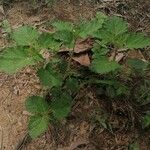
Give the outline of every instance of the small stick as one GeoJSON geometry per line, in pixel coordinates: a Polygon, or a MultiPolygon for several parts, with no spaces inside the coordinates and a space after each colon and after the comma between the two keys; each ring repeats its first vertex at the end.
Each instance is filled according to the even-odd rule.
{"type": "Polygon", "coordinates": [[[27,133],[22,140],[22,141],[19,142],[15,149],[16,150],[23,150],[23,149],[25,145],[31,142],[31,139],[28,133],[27,133]]]}

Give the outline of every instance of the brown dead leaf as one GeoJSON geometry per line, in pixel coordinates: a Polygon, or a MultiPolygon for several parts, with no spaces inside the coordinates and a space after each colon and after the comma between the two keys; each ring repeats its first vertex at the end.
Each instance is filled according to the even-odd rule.
{"type": "Polygon", "coordinates": [[[132,58],[144,59],[144,57],[142,53],[140,52],[142,51],[129,51],[128,54],[128,58],[134,59],[132,58]]]}
{"type": "Polygon", "coordinates": [[[73,60],[84,66],[89,66],[90,64],[90,59],[87,53],[85,54],[81,54],[80,56],[76,56],[72,58],[73,60]]]}
{"type": "Polygon", "coordinates": [[[110,56],[109,59],[109,61],[113,61],[114,60],[118,62],[119,62],[124,58],[125,54],[122,52],[123,53],[118,53],[115,51],[113,51],[110,56]]]}
{"type": "MultiPolygon", "coordinates": [[[[77,41],[74,49],[74,53],[81,53],[87,51],[91,49],[93,45],[93,40],[89,39],[84,40],[80,39],[78,40],[77,41]]],[[[62,48],[62,50],[61,48],[59,52],[62,52],[73,51],[73,49],[66,48],[62,48]]]]}
{"type": "Polygon", "coordinates": [[[125,54],[123,53],[118,53],[115,58],[115,61],[120,62],[125,56],[125,54]]]}
{"type": "Polygon", "coordinates": [[[76,43],[76,47],[75,45],[74,52],[76,53],[80,53],[91,49],[93,45],[93,41],[91,39],[88,39],[84,40],[78,40],[76,43]]]}
{"type": "Polygon", "coordinates": [[[2,21],[4,19],[5,13],[2,5],[0,5],[0,21],[2,21]]]}

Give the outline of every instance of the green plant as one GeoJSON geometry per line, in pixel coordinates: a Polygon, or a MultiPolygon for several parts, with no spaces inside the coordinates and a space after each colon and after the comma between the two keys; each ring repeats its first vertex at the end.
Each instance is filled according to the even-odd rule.
{"type": "Polygon", "coordinates": [[[140,148],[139,149],[139,144],[136,142],[132,143],[129,145],[129,150],[139,150],[140,148]]]}
{"type": "Polygon", "coordinates": [[[45,2],[48,6],[49,5],[53,4],[56,0],[45,0],[45,2]]]}
{"type": "Polygon", "coordinates": [[[149,63],[145,61],[136,58],[134,59],[129,59],[127,62],[131,71],[131,77],[137,82],[133,83],[136,84],[131,88],[132,92],[132,96],[134,101],[138,108],[139,106],[140,108],[144,114],[141,119],[141,123],[143,128],[147,128],[150,127],[150,121],[149,108],[147,107],[150,103],[150,88],[149,71],[149,63]]]}
{"type": "MultiPolygon", "coordinates": [[[[0,71],[12,74],[27,66],[40,64],[38,69],[37,74],[41,82],[46,88],[50,98],[48,99],[44,97],[34,96],[27,99],[26,104],[27,110],[32,113],[29,124],[29,133],[32,138],[35,138],[47,130],[50,121],[51,123],[54,119],[60,121],[66,117],[70,113],[74,98],[74,97],[78,92],[81,87],[88,84],[91,85],[93,84],[102,87],[107,96],[112,97],[119,96],[127,93],[127,87],[116,78],[122,70],[122,65],[116,61],[116,54],[122,51],[126,51],[150,46],[150,38],[146,37],[140,33],[133,33],[128,30],[128,24],[122,18],[114,16],[109,17],[102,13],[97,13],[95,17],[89,21],[81,22],[80,24],[76,25],[69,22],[55,21],[51,24],[55,31],[56,32],[48,33],[39,33],[37,29],[29,26],[23,26],[11,32],[11,37],[14,42],[13,46],[11,47],[4,48],[0,56],[0,71]],[[82,80],[82,74],[72,67],[72,58],[74,54],[75,47],[77,40],[82,38],[83,39],[91,38],[95,40],[92,50],[92,59],[91,64],[88,68],[92,76],[89,75],[85,80],[82,80]],[[69,49],[69,58],[65,59],[59,55],[59,50],[63,48],[69,49]],[[47,51],[51,57],[49,58],[45,58],[44,54],[47,51]],[[113,53],[115,54],[111,60],[109,56],[113,53]]],[[[131,60],[130,63],[135,64],[131,60]]]]}

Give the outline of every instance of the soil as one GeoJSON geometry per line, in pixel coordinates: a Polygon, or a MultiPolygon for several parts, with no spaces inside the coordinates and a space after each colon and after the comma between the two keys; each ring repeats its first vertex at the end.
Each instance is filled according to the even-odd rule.
{"type": "MultiPolygon", "coordinates": [[[[29,114],[25,109],[24,103],[27,97],[36,94],[41,95],[45,92],[42,86],[41,86],[34,69],[31,67],[25,69],[14,75],[7,75],[3,73],[0,73],[0,144],[0,150],[15,150],[19,149],[28,150],[99,150],[127,150],[130,143],[134,142],[136,139],[140,146],[140,150],[150,150],[150,131],[140,132],[136,124],[132,125],[132,117],[127,105],[123,102],[114,102],[110,107],[106,100],[101,97],[97,97],[93,89],[87,88],[82,90],[76,100],[76,102],[69,117],[63,122],[58,125],[50,125],[48,132],[42,136],[35,140],[31,140],[27,135],[27,127],[29,114]],[[109,121],[115,131],[113,134],[109,129],[104,128],[95,121],[92,116],[98,116],[104,114],[100,110],[105,110],[110,114],[109,121]],[[22,148],[18,148],[21,144],[22,148]]],[[[110,15],[116,15],[121,16],[126,19],[129,23],[131,30],[144,32],[146,34],[150,34],[150,8],[149,10],[150,0],[101,0],[90,3],[89,1],[71,0],[63,1],[59,0],[52,5],[48,7],[39,2],[35,6],[26,0],[19,1],[15,0],[1,5],[4,10],[4,12],[0,10],[0,21],[7,19],[11,25],[13,29],[25,24],[29,24],[37,27],[41,30],[51,30],[48,26],[49,21],[56,19],[66,20],[68,21],[77,22],[82,19],[87,19],[93,17],[96,11],[102,11],[110,15]]],[[[1,48],[6,46],[7,42],[4,38],[4,33],[0,32],[0,46],[1,48]]],[[[130,56],[134,57],[140,54],[131,53],[130,56]]],[[[146,56],[148,56],[147,52],[146,56]]]]}

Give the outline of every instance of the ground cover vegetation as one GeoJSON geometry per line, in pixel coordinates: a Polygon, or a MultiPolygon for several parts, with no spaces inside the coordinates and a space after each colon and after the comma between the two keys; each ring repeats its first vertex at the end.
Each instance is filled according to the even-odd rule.
{"type": "MultiPolygon", "coordinates": [[[[150,92],[149,69],[149,62],[138,58],[118,60],[119,54],[123,53],[128,54],[129,51],[144,51],[144,48],[150,46],[150,38],[142,33],[136,33],[130,30],[128,23],[120,17],[114,16],[108,16],[99,12],[90,20],[82,21],[78,24],[74,24],[70,22],[66,22],[59,20],[51,22],[52,32],[40,32],[34,27],[25,25],[14,30],[11,29],[11,27],[7,21],[3,21],[3,29],[7,33],[7,37],[11,44],[0,52],[0,71],[10,74],[14,74],[23,68],[32,65],[37,71],[37,75],[46,90],[46,95],[36,95],[29,97],[26,101],[26,108],[31,114],[29,125],[29,134],[33,139],[44,133],[53,122],[60,122],[70,115],[72,106],[74,105],[76,96],[82,88],[89,87],[95,89],[97,95],[103,97],[112,101],[117,99],[118,101],[124,98],[130,102],[137,111],[141,111],[141,117],[138,116],[139,123],[141,124],[141,128],[149,128],[150,124],[150,111],[147,109],[150,103],[150,92]],[[79,49],[80,49],[78,45],[79,41],[85,41],[89,39],[92,43],[89,48],[82,52],[83,53],[87,52],[90,59],[89,65],[84,66],[75,64],[73,59],[79,49]]],[[[107,127],[103,121],[102,126],[107,127]]]]}

